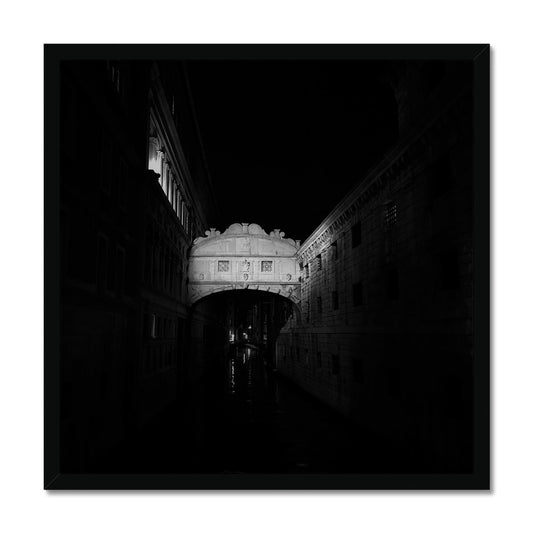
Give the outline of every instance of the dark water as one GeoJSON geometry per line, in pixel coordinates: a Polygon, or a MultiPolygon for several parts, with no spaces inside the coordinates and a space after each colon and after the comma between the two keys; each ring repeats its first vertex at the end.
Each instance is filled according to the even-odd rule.
{"type": "Polygon", "coordinates": [[[408,468],[408,458],[385,440],[352,423],[269,369],[261,352],[251,347],[234,348],[227,356],[225,376],[219,376],[219,383],[207,383],[193,393],[184,404],[170,406],[136,436],[100,464],[107,471],[150,472],[209,472],[284,473],[307,472],[328,473],[397,471],[399,466],[408,468]]]}

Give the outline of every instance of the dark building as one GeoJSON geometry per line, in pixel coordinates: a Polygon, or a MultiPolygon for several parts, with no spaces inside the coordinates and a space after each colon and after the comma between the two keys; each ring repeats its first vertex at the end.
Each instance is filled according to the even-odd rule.
{"type": "Polygon", "coordinates": [[[192,313],[187,303],[187,251],[193,239],[218,213],[196,123],[186,72],[182,63],[130,61],[68,61],[61,64],[61,156],[60,160],[61,244],[61,435],[63,471],[90,469],[107,451],[181,395],[198,374],[187,365],[187,350],[201,351],[205,340],[204,328],[216,328],[207,308],[201,315],[192,313]]]}
{"type": "MultiPolygon", "coordinates": [[[[186,63],[157,61],[66,61],[61,64],[60,181],[61,279],[60,324],[61,470],[66,473],[154,467],[145,457],[155,457],[159,470],[189,468],[193,471],[225,468],[225,453],[232,457],[233,469],[266,468],[313,468],[313,463],[292,460],[296,453],[275,432],[291,424],[278,421],[276,375],[330,407],[321,423],[336,415],[348,428],[365,428],[386,440],[379,454],[394,446],[395,471],[468,472],[472,467],[472,294],[473,280],[472,203],[472,75],[470,62],[389,62],[364,72],[378,76],[384,108],[380,124],[391,126],[380,140],[373,129],[370,156],[376,158],[374,166],[355,162],[357,170],[339,195],[349,191],[302,244],[238,218],[223,234],[214,228],[229,216],[217,202],[200,131],[186,63]],[[274,245],[269,253],[249,245],[256,240],[292,244],[285,257],[274,245]],[[200,265],[190,273],[194,250],[209,242],[210,253],[197,258],[200,265]],[[172,426],[172,438],[151,424],[163,414],[172,426]],[[242,387],[243,397],[229,401],[224,395],[242,387]],[[225,434],[227,418],[238,431],[232,438],[225,434]],[[257,350],[256,357],[234,349],[238,345],[257,350]],[[240,240],[248,244],[246,253],[231,244],[240,240]],[[244,400],[264,402],[255,412],[244,400]],[[210,292],[194,293],[209,281],[210,292]],[[260,386],[251,384],[260,373],[260,386]]],[[[344,458],[335,459],[335,442],[315,464],[342,469],[344,458]]],[[[331,172],[345,171],[350,175],[348,146],[341,145],[342,162],[331,162],[331,172]]],[[[309,202],[331,183],[326,175],[321,183],[293,185],[318,187],[305,198],[309,202]]],[[[248,184],[239,201],[262,200],[248,184]]],[[[295,440],[308,440],[302,430],[291,430],[295,440]]],[[[353,469],[364,468],[364,456],[351,463],[353,469]]],[[[288,215],[301,218],[306,211],[295,207],[288,215]]],[[[234,195],[230,184],[223,183],[227,200],[234,195]]],[[[380,464],[377,451],[370,467],[380,464]]],[[[315,214],[325,209],[316,201],[315,214]]],[[[342,101],[331,108],[342,111],[342,101]]]]}
{"type": "Polygon", "coordinates": [[[303,243],[298,253],[302,286],[301,318],[295,314],[279,335],[276,366],[299,385],[349,417],[392,438],[392,442],[411,457],[404,464],[426,471],[468,471],[472,466],[472,303],[473,293],[472,188],[472,72],[469,64],[433,62],[397,64],[387,73],[396,92],[400,138],[303,243]]]}

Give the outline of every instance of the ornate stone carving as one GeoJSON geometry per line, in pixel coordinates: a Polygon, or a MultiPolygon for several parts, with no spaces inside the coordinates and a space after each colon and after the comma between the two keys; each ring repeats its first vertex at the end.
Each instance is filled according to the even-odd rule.
{"type": "Polygon", "coordinates": [[[205,237],[197,237],[193,242],[194,245],[211,238],[216,237],[232,235],[243,235],[241,234],[268,236],[275,239],[279,239],[284,241],[298,249],[300,248],[300,240],[294,240],[289,238],[285,238],[285,233],[277,229],[267,234],[265,230],[259,225],[254,223],[251,224],[247,223],[232,223],[223,233],[213,228],[205,231],[205,237]]]}
{"type": "Polygon", "coordinates": [[[296,303],[298,299],[300,280],[298,279],[296,257],[301,242],[285,238],[285,233],[277,229],[268,234],[257,224],[233,223],[223,233],[211,227],[204,236],[196,238],[190,251],[188,268],[189,284],[194,287],[189,293],[191,303],[195,303],[202,298],[214,293],[229,290],[259,290],[279,294],[296,303]]]}

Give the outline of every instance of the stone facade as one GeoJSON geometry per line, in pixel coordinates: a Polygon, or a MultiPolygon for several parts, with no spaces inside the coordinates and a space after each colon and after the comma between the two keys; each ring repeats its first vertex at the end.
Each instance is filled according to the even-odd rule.
{"type": "Polygon", "coordinates": [[[300,298],[300,286],[296,256],[300,242],[284,238],[285,233],[275,230],[267,234],[258,224],[234,223],[222,233],[213,228],[205,232],[206,236],[195,239],[189,258],[189,297],[192,304],[207,295],[227,290],[247,289],[271,292],[287,298],[298,305],[300,298]]]}
{"type": "Polygon", "coordinates": [[[298,250],[298,259],[301,269],[301,317],[294,316],[281,332],[277,342],[276,365],[280,372],[342,413],[392,438],[395,442],[418,454],[429,464],[438,464],[444,468],[468,468],[469,455],[463,452],[471,438],[472,338],[472,120],[469,77],[452,77],[455,85],[438,97],[427,95],[428,104],[424,120],[402,126],[401,131],[408,131],[397,144],[335,208],[298,250]]]}
{"type": "Polygon", "coordinates": [[[61,66],[60,169],[60,241],[61,419],[62,472],[89,471],[109,448],[123,442],[140,426],[168,405],[185,396],[200,374],[188,358],[191,350],[207,350],[205,327],[216,329],[216,318],[208,307],[198,314],[188,303],[186,287],[188,250],[201,228],[209,227],[216,208],[191,107],[183,65],[136,61],[68,61],[61,66]]]}

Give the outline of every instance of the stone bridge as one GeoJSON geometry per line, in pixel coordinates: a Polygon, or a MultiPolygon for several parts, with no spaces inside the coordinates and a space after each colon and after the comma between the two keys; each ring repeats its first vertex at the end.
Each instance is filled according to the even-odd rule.
{"type": "Polygon", "coordinates": [[[268,234],[257,224],[233,223],[222,233],[213,228],[205,232],[206,237],[199,237],[194,240],[189,259],[188,286],[190,304],[194,303],[206,296],[223,291],[244,289],[265,291],[285,297],[298,306],[300,302],[300,291],[299,270],[296,255],[301,243],[284,237],[285,233],[275,230],[268,234]]]}

